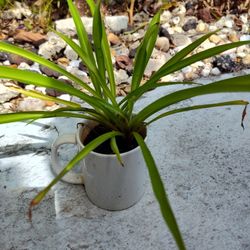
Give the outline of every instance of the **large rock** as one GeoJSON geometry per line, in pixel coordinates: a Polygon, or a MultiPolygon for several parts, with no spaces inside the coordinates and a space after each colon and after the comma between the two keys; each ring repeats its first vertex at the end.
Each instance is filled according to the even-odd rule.
{"type": "MultiPolygon", "coordinates": [[[[58,20],[55,22],[56,28],[56,30],[62,33],[63,33],[68,36],[72,36],[76,35],[76,31],[74,22],[72,18],[68,18],[66,19],[58,20]]],[[[81,19],[88,34],[92,34],[92,28],[93,18],[91,17],[82,17],[81,19]]]]}
{"type": "Polygon", "coordinates": [[[182,34],[173,34],[172,36],[172,40],[175,46],[176,45],[177,47],[182,46],[184,47],[190,44],[191,42],[192,44],[192,40],[186,35],[182,34]]]}
{"type": "Polygon", "coordinates": [[[15,36],[14,37],[15,41],[20,42],[28,42],[33,44],[37,46],[38,46],[46,41],[46,36],[39,33],[36,33],[23,30],[19,30],[15,36]]]}
{"type": "Polygon", "coordinates": [[[12,91],[10,90],[6,87],[0,82],[0,102],[1,104],[6,102],[18,96],[19,94],[18,92],[12,91]]]}
{"type": "Polygon", "coordinates": [[[108,16],[105,18],[105,22],[106,24],[113,32],[118,33],[122,32],[123,30],[127,30],[128,26],[128,17],[126,16],[108,16]]]}
{"type": "MultiPolygon", "coordinates": [[[[128,29],[128,17],[126,16],[109,16],[105,17],[105,22],[108,27],[115,33],[119,33],[124,30],[128,29]]],[[[76,35],[76,31],[73,19],[72,18],[68,18],[68,19],[59,20],[55,22],[56,28],[56,30],[69,36],[73,36],[76,35]]],[[[91,17],[82,17],[81,19],[88,34],[92,34],[92,28],[93,18],[91,17]]]]}
{"type": "Polygon", "coordinates": [[[56,55],[58,53],[63,49],[66,47],[66,42],[65,42],[59,37],[53,33],[51,32],[50,32],[46,35],[48,35],[48,41],[40,45],[39,49],[38,54],[42,55],[44,58],[48,59],[52,59],[52,57],[56,55]]]}

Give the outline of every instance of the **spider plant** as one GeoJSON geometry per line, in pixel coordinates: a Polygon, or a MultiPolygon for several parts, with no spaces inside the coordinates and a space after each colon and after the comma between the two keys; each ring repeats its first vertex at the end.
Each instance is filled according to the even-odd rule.
{"type": "Polygon", "coordinates": [[[41,111],[0,114],[0,123],[7,123],[25,120],[33,120],[52,117],[74,117],[96,121],[104,127],[106,132],[90,142],[84,149],[77,153],[54,180],[31,201],[30,208],[38,204],[52,187],[69,171],[90,152],[109,139],[113,151],[122,164],[119,149],[117,145],[117,137],[123,137],[126,141],[135,140],[140,147],[148,169],[154,193],[159,203],[160,209],[164,219],[176,242],[179,249],[185,249],[184,243],[161,179],[152,155],[145,142],[141,130],[150,124],[160,119],[177,113],[200,109],[231,105],[242,105],[246,107],[248,101],[234,100],[225,102],[204,104],[174,109],[166,112],[165,108],[184,100],[194,97],[203,95],[226,92],[250,92],[250,74],[214,82],[206,85],[201,85],[194,82],[160,82],[161,78],[196,62],[218,54],[227,50],[243,45],[250,44],[250,40],[221,45],[195,54],[191,53],[203,42],[217,31],[206,34],[177,53],[147,80],[145,84],[141,84],[145,69],[152,53],[159,29],[160,21],[160,12],[155,15],[149,24],[143,40],[138,48],[134,62],[134,68],[131,85],[131,92],[119,102],[116,98],[116,85],[110,51],[104,24],[100,11],[100,0],[97,4],[92,0],[86,0],[93,16],[93,49],[76,7],[71,0],[67,0],[70,12],[74,20],[79,40],[79,45],[65,35],[55,31],[55,33],[76,51],[87,69],[94,87],[92,87],[56,64],[31,52],[4,42],[0,42],[0,51],[17,54],[47,67],[65,76],[73,82],[87,91],[83,92],[61,81],[30,71],[15,69],[5,66],[0,66],[0,78],[4,78],[53,89],[58,90],[79,98],[86,103],[87,107],[72,101],[65,101],[58,98],[53,98],[38,92],[19,88],[14,89],[24,94],[33,97],[56,102],[63,106],[53,111],[41,111]],[[174,85],[182,85],[186,87],[164,96],[144,107],[138,113],[134,113],[134,105],[145,92],[152,89],[174,85]]]}

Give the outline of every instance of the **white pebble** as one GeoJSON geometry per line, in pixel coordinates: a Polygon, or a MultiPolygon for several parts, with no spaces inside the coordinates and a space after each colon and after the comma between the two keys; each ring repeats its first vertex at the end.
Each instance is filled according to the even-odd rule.
{"type": "Polygon", "coordinates": [[[213,69],[212,67],[211,74],[214,75],[220,75],[221,74],[220,70],[216,67],[214,67],[213,69]]]}

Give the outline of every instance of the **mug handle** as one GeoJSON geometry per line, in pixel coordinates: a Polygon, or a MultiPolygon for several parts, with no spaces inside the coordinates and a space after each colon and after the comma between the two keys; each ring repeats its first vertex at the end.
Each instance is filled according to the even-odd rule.
{"type": "MultiPolygon", "coordinates": [[[[52,145],[51,152],[51,167],[54,174],[57,175],[62,171],[63,167],[59,164],[58,153],[58,149],[60,145],[67,144],[76,144],[76,135],[72,133],[73,134],[64,134],[58,137],[52,145]]],[[[75,173],[72,171],[70,171],[63,177],[62,178],[63,181],[74,184],[84,184],[83,178],[83,174],[81,173],[75,173]]]]}

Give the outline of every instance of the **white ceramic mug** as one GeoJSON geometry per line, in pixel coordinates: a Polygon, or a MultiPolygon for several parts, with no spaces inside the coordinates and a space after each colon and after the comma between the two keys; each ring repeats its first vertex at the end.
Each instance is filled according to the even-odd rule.
{"type": "MultiPolygon", "coordinates": [[[[135,204],[142,196],[145,190],[147,172],[143,157],[140,148],[138,147],[121,154],[124,166],[119,163],[115,155],[108,155],[92,152],[84,158],[81,162],[82,173],[76,173],[71,171],[64,176],[63,180],[70,183],[79,184],[84,184],[85,186],[86,192],[90,200],[99,207],[109,210],[120,210],[125,209],[135,204]]],[[[96,126],[94,122],[89,126],[79,126],[75,134],[65,134],[58,137],[52,146],[52,170],[57,176],[63,168],[59,165],[58,153],[58,149],[61,144],[76,144],[79,150],[84,148],[83,142],[90,130],[91,126],[96,126]]]]}

